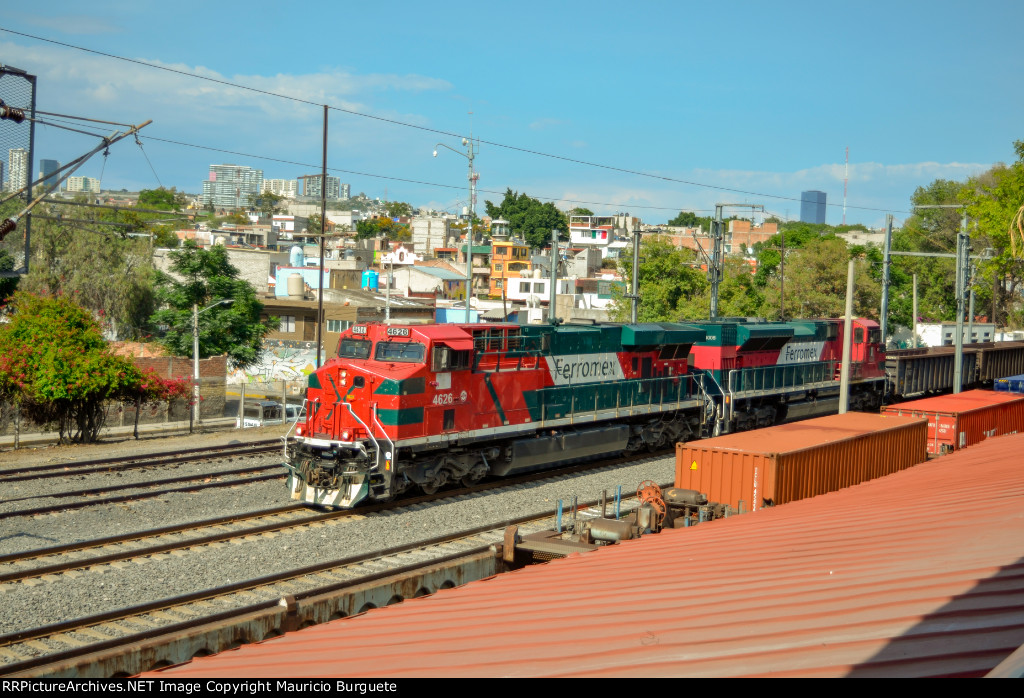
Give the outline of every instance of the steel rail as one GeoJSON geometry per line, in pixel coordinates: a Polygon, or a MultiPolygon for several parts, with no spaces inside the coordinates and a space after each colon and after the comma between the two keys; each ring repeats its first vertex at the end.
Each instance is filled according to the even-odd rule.
{"type": "MultiPolygon", "coordinates": [[[[508,526],[549,522],[558,509],[552,509],[541,514],[513,518],[477,526],[453,533],[379,551],[339,559],[156,601],[0,636],[0,648],[66,634],[87,628],[157,612],[166,612],[198,602],[206,602],[240,592],[252,592],[278,584],[346,568],[373,561],[405,555],[491,533],[500,537],[508,526]]],[[[0,666],[0,673],[8,676],[105,650],[136,644],[144,640],[165,636],[167,643],[201,625],[229,620],[281,605],[281,598],[250,604],[202,617],[129,634],[122,638],[115,638],[0,666]]],[[[361,574],[354,578],[317,586],[290,595],[297,601],[389,577],[407,576],[423,568],[492,549],[497,552],[498,543],[485,543],[444,555],[386,570],[361,574]]],[[[600,505],[600,498],[579,503],[581,509],[600,505]]]]}
{"type": "MultiPolygon", "coordinates": [[[[227,481],[192,484],[190,486],[171,488],[114,497],[61,504],[53,507],[43,507],[6,512],[0,512],[0,519],[39,515],[110,504],[114,504],[156,497],[166,494],[186,492],[192,492],[202,489],[211,489],[248,484],[279,478],[284,478],[285,474],[281,473],[227,481]]],[[[133,486],[137,488],[145,488],[147,484],[141,483],[133,486]]],[[[245,472],[252,472],[254,468],[247,468],[245,472]]],[[[197,477],[210,477],[209,473],[197,477]]],[[[281,466],[266,466],[266,469],[281,466]]]]}
{"type": "Polygon", "coordinates": [[[66,462],[24,467],[7,470],[0,468],[0,483],[15,482],[25,480],[47,478],[150,467],[155,467],[160,465],[238,455],[255,455],[280,449],[280,441],[276,439],[242,444],[231,444],[212,447],[201,447],[173,452],[161,452],[120,457],[66,462]]]}
{"type": "MultiPolygon", "coordinates": [[[[224,532],[142,548],[114,552],[76,560],[65,560],[60,563],[0,574],[0,583],[11,582],[142,557],[177,550],[201,546],[232,539],[302,527],[350,516],[397,510],[452,497],[469,495],[509,486],[515,486],[550,478],[618,464],[617,462],[592,462],[587,464],[578,464],[551,471],[541,471],[511,478],[478,484],[472,487],[440,491],[434,494],[400,500],[398,504],[391,502],[381,502],[349,510],[328,511],[299,520],[276,522],[244,529],[224,532]]],[[[10,564],[103,547],[205,528],[209,528],[251,519],[273,516],[309,508],[305,505],[295,505],[246,515],[224,517],[71,544],[0,556],[0,564],[10,564]]]]}

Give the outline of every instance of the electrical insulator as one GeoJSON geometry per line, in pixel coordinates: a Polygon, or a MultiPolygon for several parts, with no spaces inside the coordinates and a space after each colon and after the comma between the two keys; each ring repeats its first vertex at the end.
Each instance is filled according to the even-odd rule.
{"type": "Polygon", "coordinates": [[[22,122],[26,119],[24,110],[8,106],[0,99],[0,119],[11,120],[18,124],[22,122]]]}
{"type": "Polygon", "coordinates": [[[0,222],[0,242],[6,237],[6,235],[15,230],[17,223],[12,219],[8,218],[0,222]]]}

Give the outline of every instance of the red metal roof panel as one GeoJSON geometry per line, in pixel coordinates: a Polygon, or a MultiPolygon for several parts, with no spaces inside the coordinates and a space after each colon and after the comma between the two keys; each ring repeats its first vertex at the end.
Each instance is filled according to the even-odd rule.
{"type": "Polygon", "coordinates": [[[998,437],[946,457],[834,493],[684,529],[669,530],[634,541],[507,574],[205,658],[160,673],[174,677],[362,676],[367,677],[452,676],[909,676],[984,675],[1024,644],[1024,477],[1018,453],[1024,449],[1024,435],[998,437]]]}

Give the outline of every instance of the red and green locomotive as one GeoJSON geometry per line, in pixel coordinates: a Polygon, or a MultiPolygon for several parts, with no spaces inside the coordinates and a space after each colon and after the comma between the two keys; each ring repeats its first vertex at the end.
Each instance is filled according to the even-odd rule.
{"type": "Polygon", "coordinates": [[[651,448],[700,434],[710,401],[688,364],[691,346],[706,333],[687,324],[529,325],[500,324],[360,325],[348,329],[339,340],[338,355],[310,376],[307,397],[307,420],[297,428],[287,461],[293,498],[329,506],[351,506],[365,499],[385,500],[415,487],[429,494],[450,482],[473,483],[488,475],[500,476],[548,467],[562,462],[633,449],[651,448]]]}
{"type": "MultiPolygon", "coordinates": [[[[288,445],[289,484],[293,498],[322,505],[348,507],[365,500],[386,500],[415,488],[428,494],[453,481],[470,484],[488,476],[503,476],[611,453],[651,449],[714,432],[736,431],[836,410],[843,322],[831,320],[772,323],[741,318],[691,323],[525,325],[501,324],[355,325],[340,338],[337,355],[309,377],[307,416],[288,445]]],[[[877,406],[884,389],[884,356],[875,322],[855,319],[851,408],[877,406]]]]}

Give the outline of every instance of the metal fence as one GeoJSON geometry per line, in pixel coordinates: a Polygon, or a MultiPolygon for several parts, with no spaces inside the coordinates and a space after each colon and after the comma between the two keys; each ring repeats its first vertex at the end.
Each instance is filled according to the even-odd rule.
{"type": "MultiPolygon", "coordinates": [[[[34,122],[27,118],[19,123],[14,119],[0,119],[0,196],[0,200],[32,182],[34,177],[32,165],[35,156],[33,150],[34,122]]],[[[22,110],[27,117],[33,117],[35,113],[35,99],[36,77],[10,66],[0,65],[0,98],[6,106],[22,110]]],[[[21,275],[28,272],[30,235],[30,214],[20,220],[17,227],[0,241],[0,277],[21,275]]],[[[4,204],[5,217],[16,215],[30,200],[31,189],[27,188],[23,194],[4,204]]]]}
{"type": "Polygon", "coordinates": [[[259,400],[273,401],[283,405],[294,405],[301,406],[305,397],[307,380],[270,380],[252,376],[248,381],[240,383],[227,383],[226,390],[224,416],[241,416],[243,409],[243,402],[251,402],[259,400]]]}

